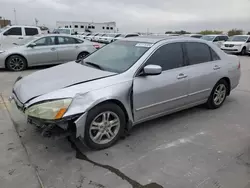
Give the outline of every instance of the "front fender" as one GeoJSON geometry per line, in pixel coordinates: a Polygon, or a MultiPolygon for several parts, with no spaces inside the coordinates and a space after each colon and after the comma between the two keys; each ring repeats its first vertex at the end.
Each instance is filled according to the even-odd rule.
{"type": "Polygon", "coordinates": [[[85,124],[87,116],[89,110],[101,103],[112,100],[119,101],[123,106],[126,111],[127,117],[128,115],[128,120],[133,122],[133,119],[131,103],[131,93],[132,81],[129,81],[125,82],[114,85],[104,88],[81,94],[81,93],[77,94],[74,98],[68,110],[65,114],[64,117],[70,116],[78,114],[83,114],[75,121],[77,132],[76,136],[79,137],[79,136],[84,137],[85,124]]]}

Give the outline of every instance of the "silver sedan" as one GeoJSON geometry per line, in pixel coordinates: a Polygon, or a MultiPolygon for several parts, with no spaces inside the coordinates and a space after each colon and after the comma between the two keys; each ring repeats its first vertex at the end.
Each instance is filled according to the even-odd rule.
{"type": "Polygon", "coordinates": [[[0,68],[6,68],[12,71],[20,71],[32,66],[46,65],[53,64],[58,64],[67,62],[78,59],[81,59],[95,51],[100,47],[98,44],[93,43],[89,41],[66,35],[56,34],[58,35],[51,35],[33,36],[23,40],[18,43],[14,43],[15,46],[7,47],[0,50],[0,68]]]}
{"type": "Polygon", "coordinates": [[[72,131],[74,135],[92,149],[101,149],[109,147],[117,141],[124,132],[128,131],[136,124],[178,111],[202,104],[206,104],[208,108],[215,109],[220,107],[230,93],[239,83],[241,73],[239,60],[237,56],[227,55],[216,46],[203,40],[187,37],[158,37],[149,36],[122,39],[107,45],[90,55],[80,63],[71,62],[34,73],[28,76],[18,79],[14,85],[12,97],[20,111],[26,114],[30,123],[38,126],[47,127],[59,126],[66,131],[72,131]]]}

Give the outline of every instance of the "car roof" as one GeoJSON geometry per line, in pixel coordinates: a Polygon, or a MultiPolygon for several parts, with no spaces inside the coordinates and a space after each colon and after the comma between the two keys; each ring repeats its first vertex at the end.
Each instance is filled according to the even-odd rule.
{"type": "Polygon", "coordinates": [[[150,43],[156,43],[163,40],[176,39],[178,39],[182,36],[159,36],[147,35],[149,36],[145,36],[131,37],[122,39],[122,40],[127,41],[145,42],[150,43]]]}

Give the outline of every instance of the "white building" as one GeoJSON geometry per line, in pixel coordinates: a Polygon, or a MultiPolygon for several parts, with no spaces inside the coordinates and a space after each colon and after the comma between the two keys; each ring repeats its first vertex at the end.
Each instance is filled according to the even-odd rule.
{"type": "Polygon", "coordinates": [[[116,26],[116,22],[107,22],[99,23],[91,22],[87,22],[63,21],[57,21],[56,23],[56,27],[59,28],[71,28],[78,32],[84,32],[89,31],[95,33],[95,32],[110,33],[114,33],[117,31],[116,26]]]}

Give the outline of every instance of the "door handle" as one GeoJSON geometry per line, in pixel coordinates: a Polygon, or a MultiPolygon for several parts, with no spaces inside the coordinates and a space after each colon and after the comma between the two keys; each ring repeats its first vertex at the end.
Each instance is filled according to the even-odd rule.
{"type": "Polygon", "coordinates": [[[18,39],[23,39],[23,37],[18,37],[18,39]]]}
{"type": "Polygon", "coordinates": [[[55,51],[57,49],[55,48],[51,48],[51,51],[55,51]]]}
{"type": "Polygon", "coordinates": [[[188,76],[182,73],[180,73],[177,77],[177,79],[183,79],[187,77],[188,76]]]}
{"type": "Polygon", "coordinates": [[[216,70],[220,69],[221,67],[217,65],[215,65],[213,69],[216,70]]]}
{"type": "Polygon", "coordinates": [[[75,46],[75,48],[79,48],[79,46],[75,46]]]}

